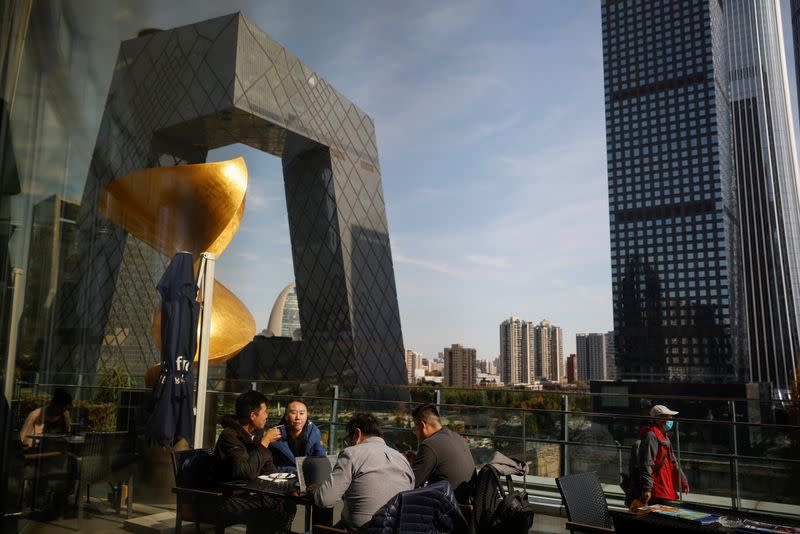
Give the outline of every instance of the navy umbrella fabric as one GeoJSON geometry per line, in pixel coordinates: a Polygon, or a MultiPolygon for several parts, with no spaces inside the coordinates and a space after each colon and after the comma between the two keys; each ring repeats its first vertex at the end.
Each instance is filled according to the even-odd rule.
{"type": "Polygon", "coordinates": [[[194,435],[193,393],[194,389],[192,366],[197,344],[197,327],[199,312],[199,305],[196,300],[197,288],[194,277],[192,254],[187,252],[178,252],[156,287],[161,295],[161,327],[162,353],[161,372],[153,390],[154,410],[149,422],[150,434],[161,447],[170,447],[184,437],[191,445],[194,435]]]}

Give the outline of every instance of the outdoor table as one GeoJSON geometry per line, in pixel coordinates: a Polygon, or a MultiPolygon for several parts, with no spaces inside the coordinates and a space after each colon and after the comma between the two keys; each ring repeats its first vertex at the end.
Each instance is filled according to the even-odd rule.
{"type": "MultiPolygon", "coordinates": [[[[36,445],[30,450],[51,451],[57,455],[64,454],[70,459],[69,475],[74,478],[76,484],[75,499],[75,505],[79,519],[83,517],[83,511],[79,504],[84,484],[88,484],[109,478],[112,473],[112,462],[118,451],[119,440],[123,439],[127,435],[127,431],[109,431],[105,432],[93,432],[85,434],[56,434],[52,433],[34,434],[26,437],[35,440],[36,445]]],[[[126,502],[128,516],[130,516],[132,503],[129,492],[126,502]]],[[[87,490],[86,498],[88,504],[89,495],[87,490]]]]}
{"type": "MultiPolygon", "coordinates": [[[[736,528],[727,528],[715,522],[710,524],[704,525],[687,520],[656,513],[644,513],[640,514],[623,511],[610,510],[614,524],[615,532],[624,534],[646,532],[650,534],[695,533],[735,532],[736,528]]],[[[748,519],[782,525],[797,526],[798,522],[790,519],[770,517],[762,515],[722,509],[713,511],[704,507],[697,510],[720,516],[733,517],[743,520],[748,519]]]]}
{"type": "Polygon", "coordinates": [[[279,499],[290,500],[305,507],[305,532],[310,532],[312,523],[312,512],[314,503],[313,494],[305,492],[300,494],[298,486],[293,482],[277,484],[273,482],[257,479],[249,481],[235,481],[222,483],[222,489],[226,497],[234,493],[245,492],[257,494],[268,495],[279,499]]]}
{"type": "Polygon", "coordinates": [[[22,475],[21,482],[21,490],[24,494],[27,480],[32,483],[30,507],[36,509],[36,497],[44,483],[44,487],[56,480],[66,485],[69,489],[75,481],[75,467],[73,461],[76,443],[81,437],[68,434],[50,433],[25,435],[26,438],[33,440],[33,446],[22,449],[22,458],[30,470],[30,476],[22,475]]]}

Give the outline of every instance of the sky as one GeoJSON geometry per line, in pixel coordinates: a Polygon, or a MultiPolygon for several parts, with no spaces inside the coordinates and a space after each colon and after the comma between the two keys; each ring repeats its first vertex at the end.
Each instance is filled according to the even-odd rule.
{"type": "MultiPolygon", "coordinates": [[[[200,3],[197,20],[239,10],[375,120],[404,342],[407,347],[432,357],[454,342],[476,348],[478,357],[492,359],[499,355],[499,324],[514,314],[535,323],[545,319],[563,328],[564,356],[575,351],[575,333],[612,330],[600,2],[590,0],[505,2],[460,0],[434,2],[307,2],[200,3]]],[[[244,220],[236,237],[217,263],[217,279],[238,295],[253,313],[259,331],[265,327],[276,295],[294,278],[280,159],[238,144],[211,152],[209,161],[245,156],[250,178],[244,220]]],[[[159,12],[159,22],[188,23],[185,12],[159,12]]]]}

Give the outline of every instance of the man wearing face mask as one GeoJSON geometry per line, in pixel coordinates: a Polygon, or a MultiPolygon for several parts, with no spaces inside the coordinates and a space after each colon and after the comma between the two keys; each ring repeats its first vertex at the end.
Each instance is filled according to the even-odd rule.
{"type": "Polygon", "coordinates": [[[640,486],[642,490],[641,501],[646,504],[655,504],[678,500],[678,491],[689,493],[689,487],[687,479],[674,455],[668,434],[672,429],[674,424],[672,416],[679,414],[663,405],[654,405],[650,411],[650,415],[653,419],[641,427],[640,432],[641,445],[639,451],[640,479],[640,486]]]}

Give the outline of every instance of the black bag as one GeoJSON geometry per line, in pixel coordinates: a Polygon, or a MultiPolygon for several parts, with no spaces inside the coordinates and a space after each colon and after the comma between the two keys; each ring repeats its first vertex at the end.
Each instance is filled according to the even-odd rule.
{"type": "Polygon", "coordinates": [[[475,484],[475,522],[479,534],[524,534],[529,531],[533,523],[534,511],[528,500],[527,493],[523,490],[514,490],[512,480],[510,475],[506,477],[507,485],[507,492],[503,487],[499,474],[491,465],[485,465],[478,474],[475,484]]]}
{"type": "MultiPolygon", "coordinates": [[[[641,491],[641,467],[640,454],[641,440],[637,438],[632,446],[630,452],[628,466],[628,473],[620,473],[620,486],[625,494],[625,505],[630,506],[633,501],[641,496],[641,491]]],[[[665,454],[660,462],[654,466],[654,472],[658,471],[666,459],[669,454],[665,454]]],[[[667,442],[659,440],[659,446],[667,446],[667,442]]]]}

